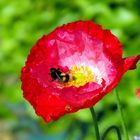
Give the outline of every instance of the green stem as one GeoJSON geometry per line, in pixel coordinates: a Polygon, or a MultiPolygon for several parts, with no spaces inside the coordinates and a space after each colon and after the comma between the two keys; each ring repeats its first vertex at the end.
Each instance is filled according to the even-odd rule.
{"type": "Polygon", "coordinates": [[[96,140],[100,140],[100,137],[98,125],[97,121],[96,114],[93,107],[90,108],[90,109],[92,116],[94,124],[95,131],[96,139],[96,140]]]}
{"type": "Polygon", "coordinates": [[[129,140],[129,138],[127,130],[125,121],[122,109],[120,100],[117,89],[113,90],[115,91],[117,103],[118,109],[121,117],[121,121],[124,134],[125,138],[125,140],[129,140]]]}
{"type": "Polygon", "coordinates": [[[118,127],[114,125],[113,125],[109,127],[108,127],[104,133],[103,134],[101,138],[101,140],[105,140],[106,137],[109,132],[114,129],[116,131],[118,138],[118,140],[123,140],[121,138],[121,134],[118,127]]]}

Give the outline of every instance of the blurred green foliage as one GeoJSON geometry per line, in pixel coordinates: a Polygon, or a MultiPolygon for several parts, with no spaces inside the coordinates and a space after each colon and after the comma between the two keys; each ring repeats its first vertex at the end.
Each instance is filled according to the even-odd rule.
{"type": "MultiPolygon", "coordinates": [[[[76,113],[67,115],[63,117],[58,121],[47,124],[40,118],[36,116],[32,107],[22,98],[21,84],[19,79],[21,67],[23,67],[30,49],[43,34],[47,34],[58,26],[70,22],[78,20],[91,20],[103,26],[104,29],[110,29],[120,40],[124,46],[124,57],[139,54],[140,52],[140,0],[73,0],[70,1],[62,0],[1,0],[0,3],[0,104],[1,102],[0,111],[0,139],[5,140],[9,138],[9,140],[17,139],[18,140],[42,140],[46,139],[51,140],[94,140],[95,135],[91,115],[88,109],[82,110],[76,113]]],[[[135,93],[136,88],[140,87],[140,63],[138,63],[136,70],[127,72],[121,81],[118,88],[124,112],[129,134],[131,139],[135,135],[140,134],[140,100],[136,98],[135,93]]],[[[98,120],[101,133],[109,126],[113,124],[117,125],[122,129],[116,105],[116,101],[113,92],[102,99],[95,107],[98,118],[98,120]]],[[[116,134],[112,133],[108,136],[107,140],[115,140],[116,134]]]]}

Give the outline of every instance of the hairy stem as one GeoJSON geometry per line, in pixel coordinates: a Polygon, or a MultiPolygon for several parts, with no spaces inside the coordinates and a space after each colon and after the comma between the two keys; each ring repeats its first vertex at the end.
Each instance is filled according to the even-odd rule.
{"type": "Polygon", "coordinates": [[[121,134],[119,128],[117,126],[113,125],[109,127],[108,127],[103,134],[101,138],[101,140],[105,140],[106,136],[108,135],[110,131],[114,129],[115,130],[118,137],[118,140],[123,140],[121,138],[121,134]]]}
{"type": "Polygon", "coordinates": [[[120,114],[122,126],[125,139],[125,140],[129,140],[128,134],[125,121],[122,109],[120,100],[117,89],[114,90],[115,92],[117,103],[118,109],[120,114]]]}
{"type": "Polygon", "coordinates": [[[90,108],[90,109],[92,116],[94,124],[95,131],[96,139],[96,140],[100,140],[100,135],[98,125],[95,111],[93,107],[90,108]]]}

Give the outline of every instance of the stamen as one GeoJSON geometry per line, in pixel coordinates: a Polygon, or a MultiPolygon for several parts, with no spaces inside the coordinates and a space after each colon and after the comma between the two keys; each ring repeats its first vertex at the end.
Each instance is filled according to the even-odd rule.
{"type": "Polygon", "coordinates": [[[70,77],[71,77],[69,81],[66,83],[65,84],[66,87],[73,86],[79,87],[84,85],[89,82],[94,82],[94,76],[92,70],[87,67],[86,65],[86,67],[82,65],[82,66],[79,67],[75,65],[70,69],[69,73],[70,77]]]}

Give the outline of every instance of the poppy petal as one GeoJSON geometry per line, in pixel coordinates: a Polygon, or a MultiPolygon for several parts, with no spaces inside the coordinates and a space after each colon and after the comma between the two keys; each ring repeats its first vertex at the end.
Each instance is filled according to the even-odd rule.
{"type": "Polygon", "coordinates": [[[140,59],[140,55],[136,55],[138,56],[127,57],[129,58],[124,58],[123,62],[124,60],[124,72],[128,71],[126,70],[131,70],[136,69],[136,64],[140,59]]]}

